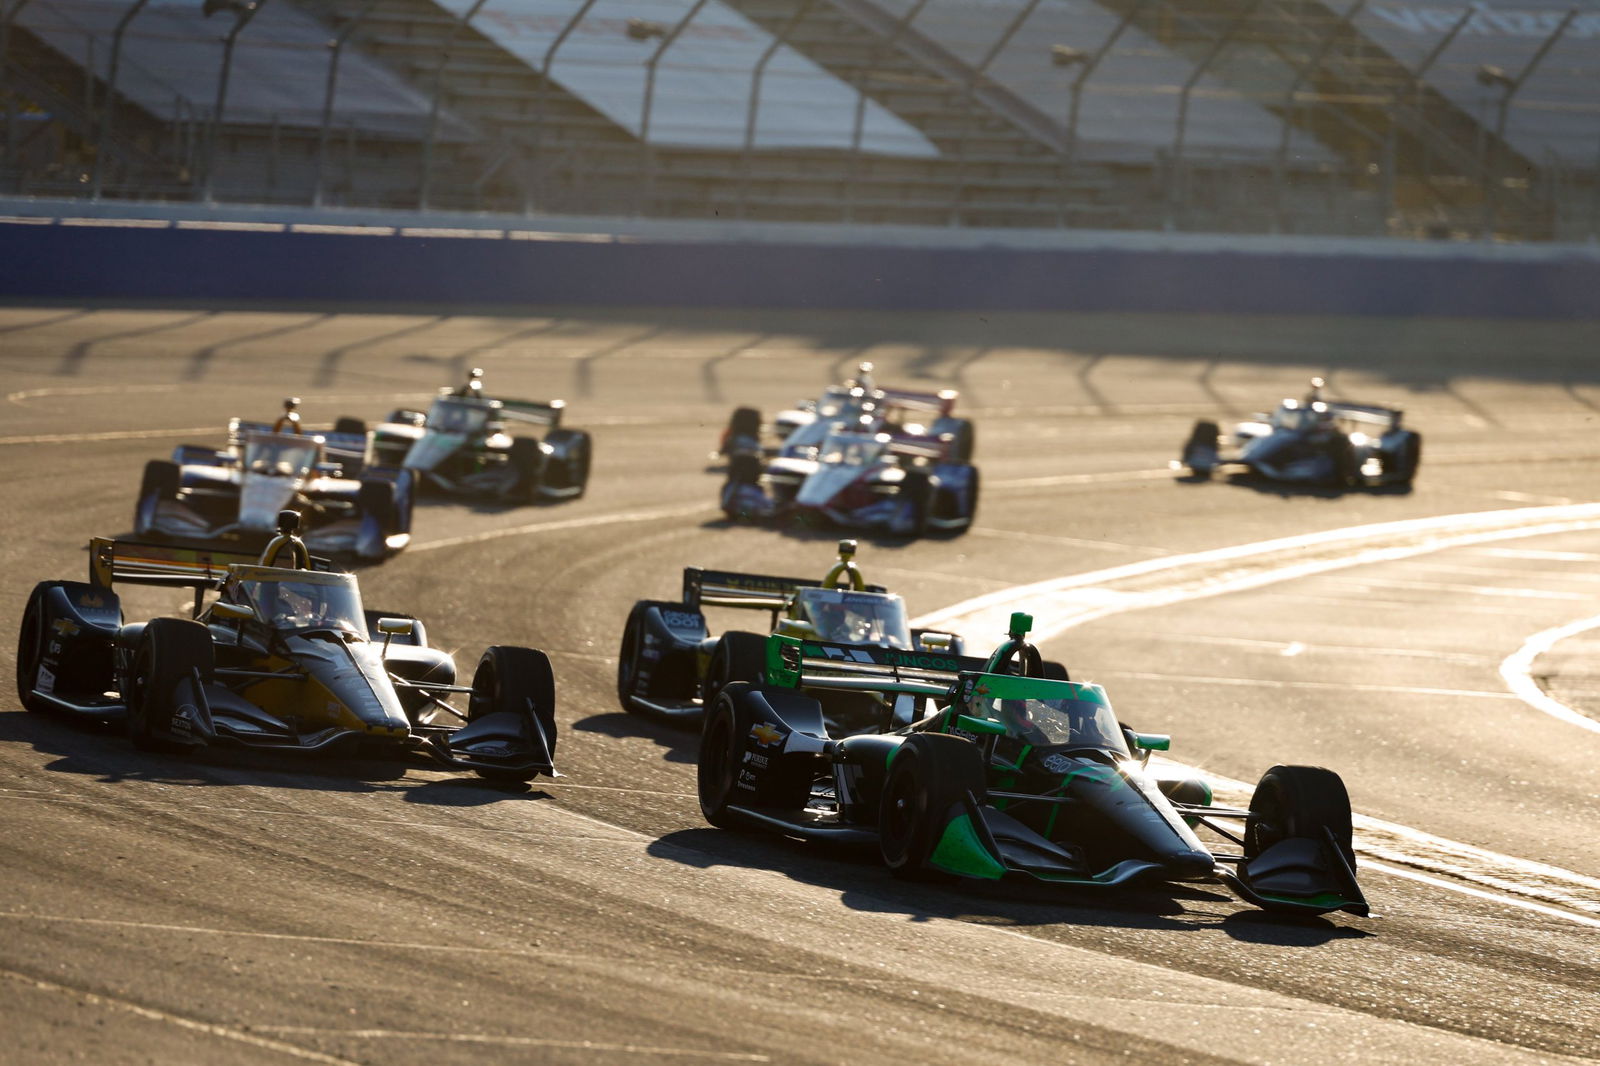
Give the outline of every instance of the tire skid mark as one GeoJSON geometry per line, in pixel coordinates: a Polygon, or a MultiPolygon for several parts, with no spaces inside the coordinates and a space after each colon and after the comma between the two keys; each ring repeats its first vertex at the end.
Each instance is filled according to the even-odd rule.
{"type": "Polygon", "coordinates": [[[770,1062],[772,1057],[762,1054],[673,1047],[475,1033],[455,1033],[377,1029],[346,1029],[291,1026],[260,1026],[258,1031],[290,1035],[314,1035],[345,1039],[431,1041],[513,1048],[545,1048],[671,1057],[690,1057],[715,1061],[770,1062]]]}
{"type": "Polygon", "coordinates": [[[147,1007],[126,1000],[60,984],[13,971],[0,969],[0,977],[41,991],[70,996],[96,1006],[107,1007],[190,1031],[217,1037],[306,1061],[320,1063],[326,1066],[364,1066],[357,1061],[326,1054],[285,1042],[147,1007]]]}

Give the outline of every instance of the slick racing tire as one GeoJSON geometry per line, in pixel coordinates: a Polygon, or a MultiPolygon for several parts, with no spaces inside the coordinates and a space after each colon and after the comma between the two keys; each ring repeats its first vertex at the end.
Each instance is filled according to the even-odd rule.
{"type": "Polygon", "coordinates": [[[734,484],[754,485],[759,483],[763,470],[764,464],[759,456],[741,452],[731,457],[729,464],[728,481],[734,484]]]}
{"type": "MultiPolygon", "coordinates": [[[[491,714],[507,712],[528,716],[530,728],[540,732],[552,764],[557,744],[555,712],[555,685],[552,667],[546,654],[539,650],[512,646],[489,646],[474,671],[467,711],[468,722],[491,714]]],[[[540,771],[485,768],[475,768],[475,773],[490,781],[521,782],[533,779],[540,771]]]]}
{"type": "Polygon", "coordinates": [[[540,441],[534,438],[514,438],[510,447],[508,461],[515,473],[516,479],[508,495],[522,502],[533,502],[539,498],[539,491],[546,473],[546,456],[540,441]]]}
{"type": "Polygon", "coordinates": [[[139,495],[136,505],[133,526],[136,534],[142,536],[148,535],[154,531],[157,510],[159,503],[176,499],[180,483],[180,472],[177,464],[163,460],[149,460],[145,466],[139,495]]]}
{"type": "Polygon", "coordinates": [[[975,428],[969,419],[957,419],[951,434],[949,457],[950,462],[960,464],[970,464],[975,450],[975,428]]]}
{"type": "Polygon", "coordinates": [[[1251,798],[1245,829],[1244,855],[1247,862],[1283,839],[1299,837],[1322,842],[1325,829],[1329,830],[1351,868],[1355,867],[1352,839],[1352,815],[1347,791],[1338,773],[1319,767],[1277,765],[1269,769],[1261,778],[1251,798]]]}
{"type": "Polygon", "coordinates": [[[393,482],[376,480],[362,482],[358,490],[357,501],[358,511],[361,516],[374,518],[380,531],[386,536],[397,529],[399,518],[396,486],[393,482]]]}
{"type": "Polygon", "coordinates": [[[720,637],[713,651],[701,686],[702,706],[711,707],[724,687],[737,680],[760,684],[764,677],[766,638],[754,633],[731,631],[720,637]]]}
{"type": "Polygon", "coordinates": [[[364,436],[366,432],[366,426],[363,420],[346,416],[336,419],[332,433],[339,434],[364,436]]]}
{"type": "Polygon", "coordinates": [[[1360,470],[1351,441],[1342,434],[1338,434],[1328,444],[1328,454],[1331,464],[1330,484],[1332,488],[1343,490],[1356,487],[1360,480],[1360,470]]]}
{"type": "Polygon", "coordinates": [[[15,671],[15,675],[20,702],[28,711],[42,711],[46,705],[33,695],[38,682],[38,676],[45,646],[45,635],[43,601],[45,592],[51,585],[46,582],[37,585],[28,600],[19,629],[15,671]]]}
{"type": "Polygon", "coordinates": [[[574,496],[581,496],[588,483],[592,459],[593,444],[591,435],[584,430],[554,429],[546,436],[545,443],[556,450],[546,461],[544,484],[552,488],[580,490],[574,496]]]}
{"type": "Polygon", "coordinates": [[[921,470],[912,470],[907,473],[901,487],[900,493],[907,499],[910,511],[907,533],[910,537],[922,538],[928,531],[928,522],[934,502],[934,492],[928,472],[921,470]]]}
{"type": "Polygon", "coordinates": [[[127,733],[134,746],[143,751],[177,751],[189,746],[174,739],[164,726],[178,710],[178,690],[181,682],[191,680],[198,669],[202,684],[212,680],[214,669],[214,648],[208,628],[197,621],[175,618],[156,618],[147,623],[136,648],[133,666],[124,695],[127,733]]]}
{"type": "Polygon", "coordinates": [[[762,424],[762,417],[759,410],[751,407],[738,407],[731,414],[728,429],[728,439],[730,443],[737,438],[743,437],[759,440],[762,424]]]}
{"type": "Polygon", "coordinates": [[[643,650],[645,617],[648,606],[645,602],[637,602],[631,610],[626,621],[619,649],[616,686],[619,703],[626,713],[637,713],[631,698],[635,693],[640,664],[640,657],[643,650]]]}
{"type": "Polygon", "coordinates": [[[942,734],[911,733],[895,754],[883,786],[879,815],[880,848],[885,863],[894,876],[912,880],[930,880],[948,876],[931,864],[932,855],[955,807],[970,792],[981,803],[986,791],[983,758],[978,748],[966,740],[942,734]]]}
{"type": "Polygon", "coordinates": [[[1182,449],[1180,462],[1190,472],[1191,476],[1199,478],[1209,478],[1214,471],[1210,461],[1214,456],[1221,433],[1219,425],[1213,421],[1200,420],[1196,422],[1182,449]],[[1202,461],[1202,456],[1208,454],[1208,458],[1202,461]]]}
{"type": "Polygon", "coordinates": [[[1067,669],[1064,664],[1058,661],[1045,660],[1041,664],[1040,678],[1062,681],[1069,681],[1070,679],[1067,669]]]}
{"type": "Polygon", "coordinates": [[[1407,435],[1402,446],[1397,466],[1399,473],[1397,482],[1406,486],[1411,486],[1420,467],[1422,452],[1422,435],[1414,432],[1407,435]]]}
{"type": "Polygon", "coordinates": [[[702,812],[708,823],[719,828],[729,829],[740,828],[742,824],[736,815],[728,809],[733,798],[744,740],[751,730],[756,717],[742,704],[748,697],[749,687],[736,684],[721,691],[715,704],[709,708],[703,722],[697,770],[697,793],[702,812]]]}

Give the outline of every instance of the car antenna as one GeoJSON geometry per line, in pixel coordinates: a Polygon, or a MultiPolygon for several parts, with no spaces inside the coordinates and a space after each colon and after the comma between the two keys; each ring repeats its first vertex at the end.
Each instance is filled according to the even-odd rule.
{"type": "Polygon", "coordinates": [[[843,576],[848,578],[848,587],[854,591],[863,591],[867,587],[863,575],[852,559],[857,550],[858,544],[855,539],[843,539],[838,542],[839,561],[829,570],[823,581],[823,588],[833,588],[840,587],[839,578],[843,576]]]}
{"type": "Polygon", "coordinates": [[[259,566],[283,566],[294,569],[310,569],[310,555],[302,539],[297,536],[301,520],[300,512],[292,510],[282,510],[277,515],[277,535],[268,543],[259,560],[259,566]],[[279,562],[280,557],[287,551],[288,562],[279,562]]]}

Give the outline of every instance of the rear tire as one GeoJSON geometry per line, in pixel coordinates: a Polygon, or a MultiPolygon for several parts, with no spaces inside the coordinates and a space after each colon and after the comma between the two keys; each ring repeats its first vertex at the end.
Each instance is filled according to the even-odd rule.
{"type": "Polygon", "coordinates": [[[1207,454],[1214,457],[1221,434],[1220,426],[1214,421],[1200,420],[1195,423],[1181,453],[1181,463],[1194,477],[1209,478],[1214,470],[1213,464],[1202,457],[1207,454]]]}
{"type": "Polygon", "coordinates": [[[758,484],[762,475],[764,464],[759,456],[741,452],[731,457],[729,464],[728,481],[735,484],[758,484]]]}
{"type": "Polygon", "coordinates": [[[1063,663],[1047,660],[1042,662],[1040,676],[1045,679],[1061,681],[1069,681],[1070,679],[1067,669],[1063,663]]]}
{"type": "Polygon", "coordinates": [[[955,423],[950,444],[950,461],[959,464],[970,464],[975,450],[975,428],[969,419],[957,419],[955,423]]]}
{"type": "Polygon", "coordinates": [[[202,685],[212,680],[214,669],[214,648],[208,628],[197,621],[175,618],[157,618],[150,621],[141,634],[127,691],[123,693],[127,711],[126,724],[129,740],[141,751],[166,752],[181,750],[189,745],[172,739],[160,724],[170,721],[178,709],[176,696],[179,683],[191,679],[198,670],[202,685]]]}
{"type": "Polygon", "coordinates": [[[1261,778],[1251,798],[1245,830],[1244,854],[1247,862],[1283,839],[1302,837],[1322,842],[1324,828],[1330,831],[1353,871],[1355,864],[1352,840],[1352,815],[1347,791],[1338,773],[1319,767],[1278,765],[1269,769],[1261,778]]]}
{"type": "Polygon", "coordinates": [[[507,495],[523,502],[533,502],[539,498],[539,489],[546,474],[546,456],[540,441],[534,438],[513,438],[509,452],[508,461],[516,475],[516,481],[507,495]]]}
{"type": "MultiPolygon", "coordinates": [[[[548,755],[554,761],[557,737],[555,715],[555,683],[549,659],[542,651],[515,646],[492,646],[487,648],[474,673],[466,716],[469,722],[493,713],[510,712],[530,716],[530,727],[542,732],[548,755]]],[[[509,782],[529,781],[538,775],[538,771],[476,768],[475,772],[486,780],[509,782]]]]}
{"type": "Polygon", "coordinates": [[[962,802],[968,791],[981,803],[987,791],[982,755],[971,742],[942,734],[912,733],[896,752],[884,783],[879,812],[880,849],[885,863],[893,875],[910,880],[927,880],[950,876],[930,864],[932,855],[947,824],[951,807],[962,802]]]}
{"type": "Polygon", "coordinates": [[[1359,484],[1360,472],[1355,456],[1353,447],[1348,437],[1338,433],[1328,444],[1328,453],[1332,464],[1331,487],[1342,490],[1355,487],[1359,484]]]}
{"type": "Polygon", "coordinates": [[[363,420],[347,416],[338,418],[334,424],[333,433],[340,434],[366,436],[366,425],[363,420]]]}
{"type": "Polygon", "coordinates": [[[714,647],[701,688],[703,707],[712,707],[723,688],[734,681],[745,681],[760,685],[764,676],[766,638],[754,633],[731,631],[722,636],[714,647]]]}
{"type": "Polygon", "coordinates": [[[134,516],[134,530],[137,535],[144,536],[154,531],[157,509],[160,503],[176,500],[182,475],[176,463],[163,460],[149,460],[145,466],[134,516]]]}
{"type": "Polygon", "coordinates": [[[1406,439],[1403,445],[1399,464],[1400,472],[1399,483],[1408,486],[1412,484],[1419,469],[1422,452],[1422,436],[1418,433],[1411,433],[1406,439]]]}
{"type": "Polygon", "coordinates": [[[920,538],[926,535],[928,528],[928,520],[933,502],[933,490],[929,476],[925,471],[913,470],[907,472],[900,491],[907,499],[910,511],[907,531],[909,536],[920,538]]]}
{"type": "Polygon", "coordinates": [[[545,483],[554,488],[576,488],[580,490],[577,496],[581,496],[587,485],[592,463],[592,436],[585,430],[554,429],[546,437],[544,443],[556,449],[560,459],[553,456],[547,461],[545,483]]]}

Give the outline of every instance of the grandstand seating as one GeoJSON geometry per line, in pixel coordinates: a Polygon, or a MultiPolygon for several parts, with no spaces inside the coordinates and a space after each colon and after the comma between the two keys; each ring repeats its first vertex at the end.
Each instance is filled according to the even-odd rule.
{"type": "Polygon", "coordinates": [[[230,9],[208,21],[200,5],[150,5],[129,27],[113,100],[105,90],[112,28],[134,0],[30,0],[19,7],[2,76],[12,104],[0,165],[0,190],[73,194],[88,188],[103,108],[114,108],[101,166],[107,195],[218,198],[399,207],[983,226],[1083,226],[1542,237],[1595,232],[1600,208],[1600,13],[1551,11],[1544,0],[1495,0],[1459,22],[1466,8],[1335,0],[709,0],[661,58],[645,134],[645,62],[693,0],[598,0],[544,79],[543,50],[581,4],[574,0],[273,0],[259,4],[235,51],[226,112],[213,142],[211,113],[230,9]],[[321,128],[332,36],[346,34],[332,123],[321,128]],[[747,130],[754,71],[767,53],[755,122],[747,130]]]}

